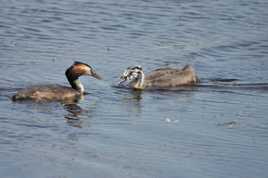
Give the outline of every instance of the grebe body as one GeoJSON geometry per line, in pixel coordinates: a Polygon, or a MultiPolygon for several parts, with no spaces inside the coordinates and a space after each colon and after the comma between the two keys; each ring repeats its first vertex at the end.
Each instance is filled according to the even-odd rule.
{"type": "Polygon", "coordinates": [[[128,87],[130,88],[143,90],[144,89],[170,89],[179,87],[184,86],[192,86],[198,83],[200,81],[199,80],[193,67],[189,65],[187,65],[181,69],[167,68],[161,68],[154,70],[149,73],[145,75],[141,67],[140,66],[128,67],[125,71],[120,78],[123,80],[119,83],[119,85],[123,85],[128,87]]]}
{"type": "Polygon", "coordinates": [[[85,75],[91,76],[98,79],[102,79],[101,78],[92,68],[92,67],[87,64],[80,62],[74,62],[74,64],[67,69],[65,73],[66,76],[71,86],[71,87],[64,86],[58,85],[38,85],[23,89],[17,92],[12,98],[13,101],[23,100],[44,101],[58,101],[73,100],[81,98],[81,97],[85,92],[84,87],[81,82],[80,83],[79,77],[85,75]]]}

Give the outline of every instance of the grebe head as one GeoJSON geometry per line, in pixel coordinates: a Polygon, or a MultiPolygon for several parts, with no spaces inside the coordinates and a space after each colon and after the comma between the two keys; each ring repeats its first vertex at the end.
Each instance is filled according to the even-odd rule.
{"type": "Polygon", "coordinates": [[[66,75],[67,75],[78,78],[79,77],[83,75],[88,75],[93,77],[97,79],[101,79],[101,78],[90,65],[81,62],[75,61],[73,65],[69,67],[66,71],[66,75]]]}
{"type": "Polygon", "coordinates": [[[84,88],[79,79],[77,79],[81,76],[86,75],[91,76],[97,79],[101,79],[101,78],[90,65],[81,62],[75,61],[73,65],[68,68],[65,73],[68,80],[72,87],[73,88],[81,92],[82,93],[84,93],[84,88]]]}
{"type": "Polygon", "coordinates": [[[144,87],[144,80],[145,76],[143,70],[141,66],[130,66],[132,67],[128,67],[121,76],[120,78],[122,81],[121,80],[119,84],[121,84],[127,82],[129,86],[134,88],[137,89],[143,89],[144,87]]]}

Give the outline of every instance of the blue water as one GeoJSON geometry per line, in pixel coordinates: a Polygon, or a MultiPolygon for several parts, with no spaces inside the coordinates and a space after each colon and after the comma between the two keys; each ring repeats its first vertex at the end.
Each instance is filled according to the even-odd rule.
{"type": "Polygon", "coordinates": [[[211,0],[199,1],[170,0],[164,1],[160,0],[114,1],[110,0],[92,1],[78,0],[74,1],[38,0],[21,1],[17,0],[1,0],[0,15],[0,177],[9,178],[43,178],[100,177],[115,178],[122,177],[153,178],[198,177],[202,178],[213,177],[221,178],[229,177],[238,178],[253,177],[264,178],[268,177],[268,109],[268,62],[268,4],[267,0],[215,1],[211,0]],[[194,90],[174,91],[147,91],[140,93],[112,87],[125,68],[131,65],[142,65],[146,73],[161,66],[180,67],[186,64],[193,65],[201,79],[222,78],[239,79],[239,83],[246,84],[251,87],[203,87],[194,90]],[[45,103],[14,103],[9,99],[18,89],[37,84],[48,84],[53,83],[68,85],[64,75],[64,70],[72,64],[74,60],[86,62],[105,78],[101,82],[87,77],[82,77],[82,81],[90,94],[77,104],[45,103]]]}

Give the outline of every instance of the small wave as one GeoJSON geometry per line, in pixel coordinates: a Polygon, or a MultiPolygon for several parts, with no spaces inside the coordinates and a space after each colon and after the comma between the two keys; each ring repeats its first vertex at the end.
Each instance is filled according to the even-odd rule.
{"type": "MultiPolygon", "coordinates": [[[[240,90],[259,91],[268,91],[268,83],[244,83],[240,81],[242,80],[231,78],[214,78],[212,79],[201,79],[201,83],[197,85],[182,86],[171,88],[156,88],[144,89],[147,91],[201,91],[201,89],[216,89],[220,91],[221,93],[223,89],[226,92],[232,92],[232,90],[236,90],[234,91],[240,90]]],[[[127,90],[131,89],[131,88],[121,85],[113,85],[114,88],[119,88],[127,90]]]]}
{"type": "Polygon", "coordinates": [[[268,83],[244,83],[237,79],[214,79],[212,80],[208,80],[210,81],[203,82],[199,85],[197,86],[201,87],[216,88],[234,89],[238,89],[255,90],[264,90],[268,91],[268,83]]]}

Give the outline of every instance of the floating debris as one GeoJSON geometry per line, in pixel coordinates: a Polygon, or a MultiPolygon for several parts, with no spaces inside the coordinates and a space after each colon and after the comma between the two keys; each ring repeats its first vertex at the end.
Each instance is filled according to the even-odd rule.
{"type": "Polygon", "coordinates": [[[238,122],[234,121],[229,121],[231,122],[220,123],[216,125],[221,126],[223,126],[227,128],[233,128],[238,126],[240,124],[238,122]]]}
{"type": "Polygon", "coordinates": [[[173,120],[169,118],[165,118],[165,122],[170,123],[178,123],[180,121],[178,120],[173,120]]]}

